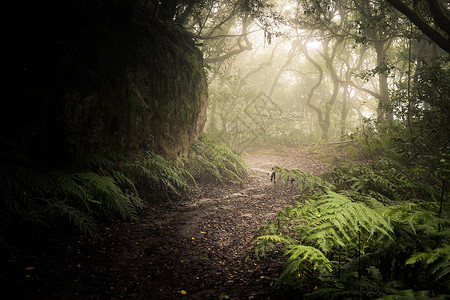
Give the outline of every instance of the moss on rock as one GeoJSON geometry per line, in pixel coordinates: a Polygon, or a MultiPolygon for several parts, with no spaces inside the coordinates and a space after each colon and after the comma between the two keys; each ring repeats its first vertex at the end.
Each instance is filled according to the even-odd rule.
{"type": "MultiPolygon", "coordinates": [[[[90,152],[152,150],[170,160],[179,161],[187,154],[189,147],[202,130],[206,117],[207,89],[201,52],[196,48],[192,40],[180,30],[157,21],[137,16],[135,7],[126,1],[108,2],[70,0],[80,9],[75,16],[84,19],[73,22],[73,12],[54,7],[40,8],[36,13],[33,6],[27,8],[28,22],[21,23],[21,27],[11,34],[13,47],[11,55],[13,67],[10,73],[12,81],[10,87],[15,99],[5,107],[2,122],[1,151],[19,151],[54,160],[61,160],[90,152]],[[38,28],[32,27],[34,21],[48,17],[55,14],[59,16],[58,21],[64,24],[45,24],[38,28]],[[49,36],[57,40],[30,38],[34,34],[49,36]]],[[[51,0],[46,5],[53,5],[51,0]]]]}

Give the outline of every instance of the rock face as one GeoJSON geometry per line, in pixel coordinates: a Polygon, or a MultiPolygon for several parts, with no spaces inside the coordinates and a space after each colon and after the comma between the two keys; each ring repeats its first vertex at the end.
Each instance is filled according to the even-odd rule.
{"type": "MultiPolygon", "coordinates": [[[[71,157],[93,152],[152,150],[173,161],[180,161],[202,130],[206,120],[207,86],[204,72],[202,55],[188,36],[178,29],[167,26],[158,21],[136,17],[136,13],[120,8],[106,10],[97,8],[103,15],[102,23],[95,16],[90,26],[85,25],[91,21],[88,17],[83,19],[83,27],[90,27],[90,31],[78,32],[80,24],[63,24],[61,29],[50,25],[35,29],[26,25],[11,34],[13,39],[10,44],[17,48],[12,50],[11,91],[15,100],[8,103],[2,113],[0,151],[18,151],[41,157],[45,155],[48,159],[65,160],[71,157]],[[30,38],[34,33],[53,37],[42,39],[30,38]]],[[[35,17],[41,19],[44,11],[39,11],[35,17]]],[[[34,20],[32,13],[28,19],[31,24],[34,20]]],[[[92,7],[85,7],[93,16],[92,7]]],[[[60,15],[59,22],[65,18],[60,15]]]]}
{"type": "Polygon", "coordinates": [[[139,57],[139,63],[127,72],[125,77],[118,83],[124,90],[119,92],[114,84],[109,87],[110,91],[90,94],[84,97],[77,93],[66,95],[64,114],[67,141],[76,152],[90,151],[127,150],[148,149],[156,152],[171,160],[178,160],[187,154],[189,147],[200,133],[206,120],[207,92],[206,78],[203,69],[202,55],[188,38],[178,31],[173,32],[159,24],[153,24],[146,36],[145,47],[139,57]]]}

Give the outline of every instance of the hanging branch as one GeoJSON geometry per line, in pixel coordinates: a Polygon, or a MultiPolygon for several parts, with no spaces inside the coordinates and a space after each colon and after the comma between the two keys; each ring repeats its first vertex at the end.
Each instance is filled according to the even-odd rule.
{"type": "Polygon", "coordinates": [[[232,50],[225,54],[217,57],[209,58],[205,58],[204,61],[206,63],[214,63],[218,62],[223,61],[233,56],[243,52],[247,50],[251,50],[252,48],[252,44],[249,40],[247,36],[247,28],[250,26],[251,22],[247,14],[243,19],[242,24],[242,33],[239,37],[237,41],[237,46],[240,48],[232,50]],[[247,45],[243,46],[241,41],[243,38],[246,44],[247,45]]]}
{"type": "Polygon", "coordinates": [[[417,12],[412,9],[401,0],[388,0],[389,3],[396,9],[402,13],[413,23],[426,35],[432,40],[440,47],[448,53],[450,53],[450,19],[447,14],[444,8],[435,0],[427,0],[431,13],[435,23],[447,34],[447,38],[442,35],[439,31],[428,24],[417,12]]]}

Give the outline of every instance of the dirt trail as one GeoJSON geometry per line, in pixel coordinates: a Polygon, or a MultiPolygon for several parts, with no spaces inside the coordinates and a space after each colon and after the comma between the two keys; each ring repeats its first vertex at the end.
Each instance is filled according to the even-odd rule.
{"type": "Polygon", "coordinates": [[[259,227],[276,216],[277,211],[291,203],[296,194],[295,187],[271,184],[269,172],[274,165],[287,168],[297,168],[317,175],[327,169],[313,154],[299,147],[284,151],[262,150],[249,152],[243,156],[251,171],[244,183],[218,185],[202,183],[189,199],[176,204],[161,203],[148,205],[137,223],[121,222],[105,226],[102,230],[104,242],[94,243],[85,239],[74,240],[67,244],[55,244],[37,257],[30,257],[30,263],[36,267],[30,277],[25,279],[23,298],[32,299],[178,299],[216,299],[227,296],[231,299],[266,299],[270,289],[267,277],[275,277],[283,264],[278,261],[253,262],[243,260],[259,227]]]}

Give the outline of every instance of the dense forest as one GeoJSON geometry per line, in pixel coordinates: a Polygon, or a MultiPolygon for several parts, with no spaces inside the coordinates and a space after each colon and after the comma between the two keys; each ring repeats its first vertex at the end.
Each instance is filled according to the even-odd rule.
{"type": "MultiPolygon", "coordinates": [[[[107,0],[23,1],[8,4],[6,95],[0,114],[0,276],[7,299],[59,298],[69,294],[74,299],[108,299],[117,298],[164,299],[178,298],[205,299],[447,299],[450,295],[450,207],[448,190],[450,170],[450,1],[446,0],[180,0],[107,0]],[[181,269],[190,279],[182,278],[156,258],[154,249],[165,249],[163,261],[186,261],[176,256],[178,250],[187,255],[198,250],[193,243],[202,239],[165,232],[157,237],[182,241],[183,248],[164,248],[158,238],[138,253],[156,266],[149,272],[130,271],[136,282],[146,277],[148,289],[127,282],[103,287],[95,276],[86,271],[81,275],[94,281],[88,284],[65,283],[62,275],[57,287],[49,288],[50,277],[33,275],[37,268],[57,269],[66,263],[61,256],[48,265],[39,258],[62,250],[83,248],[72,253],[105,253],[99,261],[110,261],[106,248],[113,235],[104,233],[114,227],[123,242],[136,224],[153,224],[145,236],[187,213],[181,210],[192,204],[200,234],[206,235],[217,217],[198,203],[209,204],[226,219],[224,232],[239,232],[240,248],[204,246],[209,252],[193,260],[191,268],[181,269]],[[236,278],[201,282],[197,264],[212,278],[221,270],[236,278]],[[162,281],[189,282],[189,287],[167,292],[157,284],[162,281]],[[259,207],[271,201],[279,205],[262,213],[241,213],[248,207],[259,207]],[[242,261],[242,265],[223,265],[228,256],[240,250],[234,261],[242,261]],[[243,221],[226,214],[241,214],[243,221]],[[220,266],[212,269],[215,255],[220,266]]],[[[137,246],[142,240],[129,238],[137,246]]]]}

